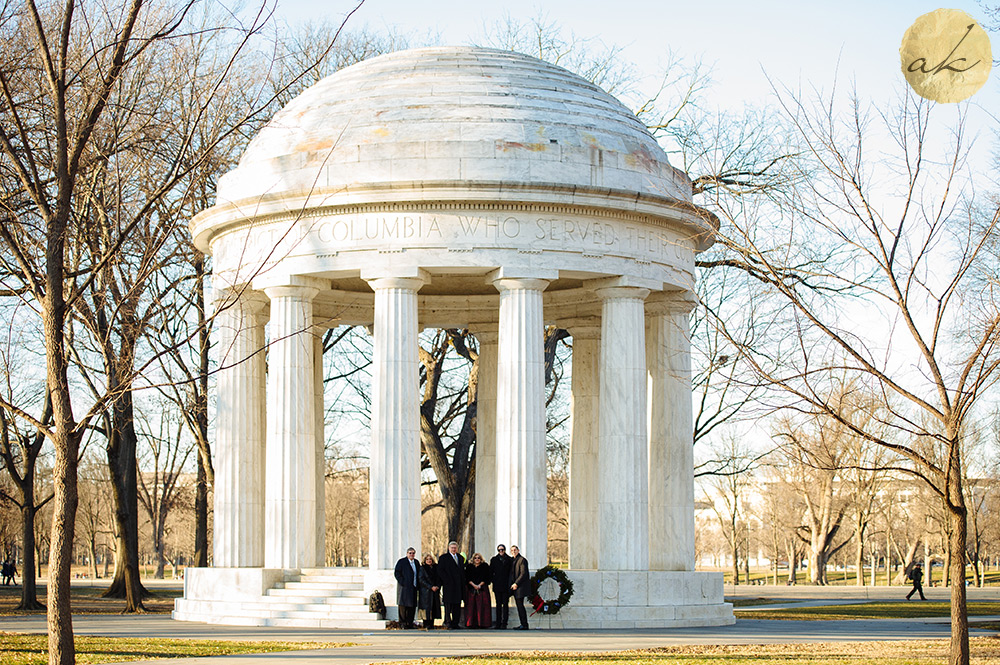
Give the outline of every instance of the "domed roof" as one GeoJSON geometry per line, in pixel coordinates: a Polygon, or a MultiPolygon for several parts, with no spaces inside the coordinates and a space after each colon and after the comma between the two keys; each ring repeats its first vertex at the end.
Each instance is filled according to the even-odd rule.
{"type": "Polygon", "coordinates": [[[423,182],[472,182],[538,184],[609,189],[690,202],[690,183],[684,174],[670,166],[666,155],[640,121],[616,99],[589,81],[560,67],[519,53],[475,47],[434,47],[390,53],[346,68],[315,84],[279,111],[251,142],[237,168],[219,182],[219,200],[237,201],[269,194],[319,191],[357,186],[423,182]]]}

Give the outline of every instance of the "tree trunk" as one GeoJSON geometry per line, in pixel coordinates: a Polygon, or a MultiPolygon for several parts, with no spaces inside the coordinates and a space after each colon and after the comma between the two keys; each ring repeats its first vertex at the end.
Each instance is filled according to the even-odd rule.
{"type": "Polygon", "coordinates": [[[949,665],[968,665],[970,659],[967,609],[966,604],[965,570],[966,518],[959,491],[958,506],[952,506],[950,517],[952,528],[949,557],[951,582],[951,642],[949,658],[949,665]]]}
{"type": "Polygon", "coordinates": [[[195,504],[195,548],[193,565],[197,567],[208,567],[208,489],[207,476],[200,453],[198,457],[195,504]]]}
{"type": "Polygon", "coordinates": [[[22,569],[22,588],[20,604],[14,609],[21,610],[40,610],[45,608],[37,599],[36,577],[35,544],[35,517],[38,509],[34,502],[34,492],[30,482],[24,488],[22,510],[22,547],[24,558],[22,569]]]}
{"type": "Polygon", "coordinates": [[[198,388],[195,392],[195,421],[197,425],[198,460],[195,505],[195,546],[194,567],[207,567],[210,545],[208,537],[208,525],[209,509],[208,500],[209,484],[214,478],[209,444],[208,417],[208,383],[210,352],[210,330],[206,315],[204,286],[206,271],[204,255],[199,252],[194,265],[197,280],[195,295],[199,326],[199,367],[198,388]]]}
{"type": "Polygon", "coordinates": [[[102,597],[124,598],[126,602],[125,613],[145,612],[142,599],[150,594],[141,585],[139,569],[138,544],[138,500],[136,452],[137,439],[134,427],[132,400],[132,393],[126,389],[113,404],[112,419],[114,423],[107,448],[107,454],[111,477],[117,526],[115,578],[102,597]]]}
{"type": "Polygon", "coordinates": [[[826,570],[828,555],[824,548],[814,546],[810,548],[809,561],[810,583],[817,585],[827,585],[826,570]]]}
{"type": "Polygon", "coordinates": [[[97,579],[99,576],[97,557],[96,539],[92,536],[88,542],[89,558],[90,556],[93,579],[97,579]]]}
{"type": "Polygon", "coordinates": [[[855,561],[856,569],[856,586],[865,586],[863,567],[864,561],[864,529],[859,519],[855,529],[856,549],[855,561]]]}
{"type": "Polygon", "coordinates": [[[731,549],[733,570],[733,582],[734,586],[738,586],[740,583],[739,556],[738,549],[738,540],[736,536],[736,528],[733,524],[733,537],[731,545],[731,549]]]}
{"type": "Polygon", "coordinates": [[[948,432],[950,436],[950,445],[946,483],[946,500],[951,528],[950,540],[951,592],[951,635],[949,659],[949,665],[969,665],[970,660],[968,616],[966,602],[965,571],[965,558],[967,542],[967,512],[962,484],[962,472],[960,454],[960,434],[953,430],[948,432]]]}

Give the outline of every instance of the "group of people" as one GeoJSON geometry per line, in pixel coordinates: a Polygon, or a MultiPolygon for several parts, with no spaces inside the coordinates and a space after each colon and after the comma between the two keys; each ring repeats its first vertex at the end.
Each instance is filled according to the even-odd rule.
{"type": "Polygon", "coordinates": [[[424,554],[419,563],[414,548],[409,548],[405,556],[397,561],[394,572],[397,583],[397,603],[399,610],[399,623],[404,628],[416,628],[417,612],[424,628],[432,629],[436,619],[441,618],[443,605],[443,627],[447,629],[460,628],[463,602],[466,628],[487,628],[504,629],[508,627],[509,603],[512,598],[516,606],[520,625],[515,629],[528,630],[528,623],[524,600],[530,589],[530,578],[527,560],[521,555],[517,546],[512,546],[509,556],[503,544],[497,546],[497,553],[487,564],[482,554],[474,553],[469,563],[458,550],[458,544],[454,540],[437,560],[430,554],[424,554]],[[496,609],[496,621],[492,619],[491,587],[496,609]]]}
{"type": "Polygon", "coordinates": [[[4,586],[11,584],[16,584],[15,578],[17,574],[17,569],[14,562],[11,558],[10,560],[5,560],[2,564],[2,572],[0,572],[0,576],[2,576],[2,582],[4,586]]]}

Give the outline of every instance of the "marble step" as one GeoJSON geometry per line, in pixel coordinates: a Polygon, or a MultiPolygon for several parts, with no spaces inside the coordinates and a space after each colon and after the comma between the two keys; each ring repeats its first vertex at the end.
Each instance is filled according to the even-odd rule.
{"type": "Polygon", "coordinates": [[[215,624],[245,626],[270,626],[361,630],[384,630],[386,621],[377,619],[338,619],[332,618],[326,619],[278,617],[251,617],[239,614],[233,615],[221,615],[190,612],[175,610],[172,615],[174,619],[184,621],[194,621],[215,624]]]}
{"type": "Polygon", "coordinates": [[[308,581],[287,581],[275,586],[274,589],[327,591],[334,595],[349,596],[359,598],[365,597],[364,591],[362,586],[358,584],[357,588],[351,587],[346,588],[342,585],[337,585],[332,583],[320,582],[310,580],[308,581]]]}
{"type": "Polygon", "coordinates": [[[242,616],[248,618],[307,618],[312,617],[318,620],[378,620],[377,615],[370,613],[366,606],[341,606],[324,604],[255,602],[195,601],[186,601],[179,599],[175,603],[175,611],[187,614],[198,614],[218,616],[242,616]]]}

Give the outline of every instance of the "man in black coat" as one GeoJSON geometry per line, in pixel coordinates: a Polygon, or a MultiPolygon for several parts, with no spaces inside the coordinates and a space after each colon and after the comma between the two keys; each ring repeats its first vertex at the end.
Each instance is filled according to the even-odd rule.
{"type": "Polygon", "coordinates": [[[415,560],[415,551],[412,547],[407,549],[406,556],[398,560],[395,566],[394,575],[397,582],[397,603],[399,611],[399,623],[404,628],[415,628],[414,618],[418,600],[418,575],[419,565],[415,560]]]}
{"type": "Polygon", "coordinates": [[[506,554],[506,547],[501,543],[497,548],[497,555],[490,560],[491,577],[494,582],[493,588],[496,605],[496,629],[506,629],[508,624],[509,610],[509,600],[511,591],[508,583],[503,583],[509,581],[512,558],[506,554]]]}
{"type": "Polygon", "coordinates": [[[905,596],[908,601],[914,593],[919,593],[920,599],[922,600],[926,600],[922,588],[922,582],[923,572],[920,564],[916,564],[907,576],[912,583],[913,587],[910,592],[905,596]]]}
{"type": "Polygon", "coordinates": [[[529,629],[526,610],[524,606],[524,600],[530,590],[530,579],[527,559],[520,555],[519,548],[515,545],[511,545],[512,560],[509,579],[511,592],[514,598],[520,623],[517,629],[524,630],[529,629]]]}
{"type": "Polygon", "coordinates": [[[463,556],[458,553],[458,544],[452,540],[448,547],[448,551],[440,556],[438,562],[438,573],[442,583],[442,602],[444,606],[443,625],[450,629],[459,629],[461,605],[464,596],[465,578],[464,570],[465,560],[463,556]]]}

